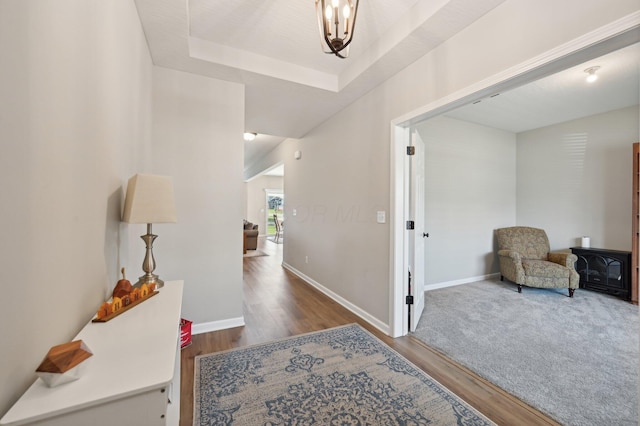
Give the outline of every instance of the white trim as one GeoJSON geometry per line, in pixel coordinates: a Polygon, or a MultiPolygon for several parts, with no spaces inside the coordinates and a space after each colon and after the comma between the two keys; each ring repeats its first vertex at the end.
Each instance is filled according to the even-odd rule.
{"type": "Polygon", "coordinates": [[[626,16],[561,45],[533,58],[430,103],[413,111],[391,120],[390,161],[390,176],[392,223],[390,227],[390,316],[389,320],[393,338],[407,333],[406,327],[403,327],[406,307],[403,302],[405,281],[402,273],[408,263],[405,257],[404,232],[404,192],[400,183],[404,177],[404,158],[398,154],[406,143],[403,131],[415,124],[495,93],[514,88],[634,43],[640,41],[640,10],[626,16]]]}
{"type": "Polygon", "coordinates": [[[322,285],[287,263],[283,262],[282,266],[286,269],[294,274],[307,283],[347,309],[365,321],[385,334],[389,336],[389,328],[387,324],[385,324],[371,315],[322,285]]]}
{"type": "Polygon", "coordinates": [[[244,326],[245,324],[244,317],[239,317],[237,318],[233,318],[222,320],[196,324],[192,324],[192,335],[200,334],[210,332],[244,326]]]}
{"type": "Polygon", "coordinates": [[[267,76],[333,92],[339,92],[339,76],[314,69],[294,64],[244,50],[231,47],[195,37],[189,36],[187,41],[189,57],[234,68],[238,68],[244,71],[267,76]]]}
{"type": "Polygon", "coordinates": [[[471,277],[463,279],[456,280],[437,283],[429,285],[425,285],[425,292],[438,289],[452,287],[465,284],[493,279],[500,277],[500,273],[492,273],[481,276],[471,277]]]}
{"type": "Polygon", "coordinates": [[[391,171],[390,175],[391,216],[391,226],[390,275],[391,279],[389,316],[391,337],[398,337],[404,335],[408,332],[408,326],[404,320],[407,316],[407,306],[404,302],[404,296],[408,294],[406,286],[408,261],[405,256],[407,242],[404,223],[405,219],[404,203],[405,177],[406,146],[410,144],[410,129],[391,125],[391,171]],[[402,305],[402,309],[395,308],[402,305]],[[403,285],[395,285],[400,282],[403,285]]]}

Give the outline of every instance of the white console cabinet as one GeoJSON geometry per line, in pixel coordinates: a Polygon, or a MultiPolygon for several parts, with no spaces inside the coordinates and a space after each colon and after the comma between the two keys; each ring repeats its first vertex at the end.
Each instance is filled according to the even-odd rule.
{"type": "Polygon", "coordinates": [[[82,339],[94,354],[84,364],[80,379],[51,388],[47,387],[39,378],[0,420],[0,425],[45,425],[49,426],[126,425],[136,426],[157,425],[179,425],[180,371],[179,326],[183,287],[183,281],[169,281],[156,295],[106,323],[88,323],[73,340],[82,339]]]}

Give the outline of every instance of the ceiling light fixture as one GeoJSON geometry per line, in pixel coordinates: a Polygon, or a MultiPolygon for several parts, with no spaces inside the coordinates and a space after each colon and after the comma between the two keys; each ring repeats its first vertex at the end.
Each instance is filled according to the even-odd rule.
{"type": "Polygon", "coordinates": [[[596,73],[600,68],[600,66],[593,66],[583,71],[589,75],[585,78],[588,83],[592,83],[594,82],[598,79],[598,75],[596,73]]]}
{"type": "Polygon", "coordinates": [[[243,136],[244,140],[247,141],[251,141],[255,139],[257,135],[257,133],[245,132],[243,136]]]}
{"type": "Polygon", "coordinates": [[[348,57],[349,51],[349,45],[353,38],[353,34],[358,8],[359,0],[321,0],[315,0],[315,4],[321,40],[321,44],[324,52],[330,54],[334,54],[340,58],[344,58],[348,57]]]}

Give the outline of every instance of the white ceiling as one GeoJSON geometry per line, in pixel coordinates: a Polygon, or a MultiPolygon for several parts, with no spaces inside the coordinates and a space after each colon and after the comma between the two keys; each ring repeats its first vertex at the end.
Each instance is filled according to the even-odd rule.
{"type": "Polygon", "coordinates": [[[299,138],[368,91],[413,62],[500,4],[505,0],[361,0],[349,59],[344,59],[322,53],[314,0],[135,0],[148,44],[155,65],[245,84],[245,131],[277,136],[299,138]]]}
{"type": "MultiPolygon", "coordinates": [[[[243,84],[245,88],[245,131],[259,133],[255,141],[245,142],[245,165],[249,165],[288,137],[299,138],[315,127],[497,6],[505,0],[361,0],[349,58],[343,59],[322,53],[313,0],[135,0],[154,64],[159,66],[243,84]]],[[[454,117],[516,132],[618,108],[638,102],[638,46],[625,55],[615,53],[564,72],[447,114],[454,117]],[[584,69],[591,65],[601,65],[600,80],[588,88],[584,83],[584,69]]],[[[238,134],[238,143],[242,143],[242,134],[238,134]]]]}
{"type": "Polygon", "coordinates": [[[460,108],[446,114],[447,116],[517,133],[631,106],[638,105],[640,96],[640,44],[635,44],[520,87],[460,108]],[[585,70],[593,66],[599,66],[597,82],[587,83],[585,70]]]}

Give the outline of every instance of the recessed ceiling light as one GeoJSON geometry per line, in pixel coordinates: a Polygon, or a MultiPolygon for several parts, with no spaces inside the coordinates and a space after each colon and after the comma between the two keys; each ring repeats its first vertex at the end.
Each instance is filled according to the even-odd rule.
{"type": "Polygon", "coordinates": [[[245,132],[243,137],[245,141],[251,141],[255,139],[257,135],[257,133],[255,133],[245,132]]]}
{"type": "Polygon", "coordinates": [[[584,70],[584,72],[588,74],[587,78],[586,76],[586,81],[590,83],[594,82],[598,79],[598,75],[596,73],[600,68],[600,66],[594,66],[584,70]]]}

